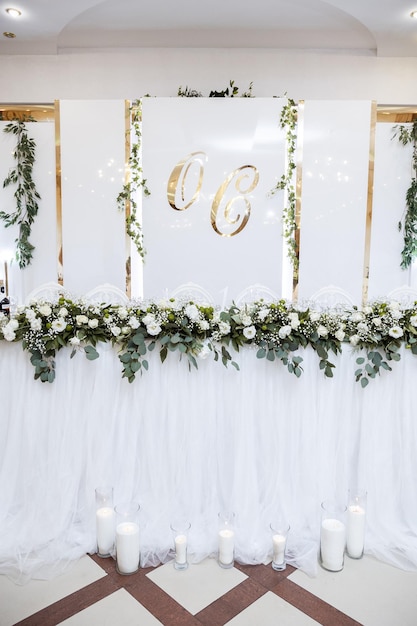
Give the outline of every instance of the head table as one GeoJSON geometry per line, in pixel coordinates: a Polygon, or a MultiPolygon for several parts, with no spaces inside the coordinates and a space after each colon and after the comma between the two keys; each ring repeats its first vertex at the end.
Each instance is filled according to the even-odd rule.
{"type": "Polygon", "coordinates": [[[179,515],[190,520],[189,555],[193,563],[216,554],[217,518],[219,510],[233,510],[236,517],[235,559],[248,564],[268,562],[272,549],[269,525],[278,514],[284,514],[291,526],[287,548],[287,561],[313,575],[317,572],[320,525],[320,503],[328,498],[346,501],[348,489],[356,484],[368,490],[368,502],[365,553],[404,569],[417,568],[417,424],[415,404],[416,358],[406,352],[390,372],[383,372],[364,389],[354,380],[355,358],[347,345],[335,361],[334,378],[325,378],[310,347],[305,349],[302,375],[297,379],[278,363],[256,358],[255,350],[245,346],[236,356],[240,371],[208,358],[199,360],[196,370],[172,353],[162,365],[156,352],[149,357],[149,370],[131,384],[121,376],[121,365],[111,344],[98,344],[99,358],[91,362],[78,354],[70,360],[68,347],[57,354],[57,376],[52,385],[33,380],[33,368],[20,344],[2,342],[0,353],[0,376],[2,392],[0,427],[0,572],[18,582],[54,576],[84,554],[96,550],[94,489],[101,484],[113,485],[115,503],[133,499],[140,503],[141,566],[153,566],[172,558],[171,521],[179,515]]]}

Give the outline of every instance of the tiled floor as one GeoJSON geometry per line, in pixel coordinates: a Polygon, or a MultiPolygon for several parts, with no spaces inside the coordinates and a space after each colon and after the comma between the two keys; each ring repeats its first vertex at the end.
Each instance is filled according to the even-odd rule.
{"type": "Polygon", "coordinates": [[[5,577],[0,577],[0,626],[96,626],[224,626],[310,626],[317,624],[328,626],[417,626],[417,572],[406,572],[393,568],[368,557],[356,561],[346,558],[344,571],[334,574],[319,569],[317,578],[311,578],[289,566],[284,572],[274,572],[270,565],[249,566],[236,564],[232,570],[220,569],[214,559],[209,559],[184,571],[176,571],[171,562],[154,569],[142,569],[131,576],[121,576],[116,572],[114,560],[85,556],[67,573],[52,581],[33,581],[23,586],[17,586],[5,577]]]}

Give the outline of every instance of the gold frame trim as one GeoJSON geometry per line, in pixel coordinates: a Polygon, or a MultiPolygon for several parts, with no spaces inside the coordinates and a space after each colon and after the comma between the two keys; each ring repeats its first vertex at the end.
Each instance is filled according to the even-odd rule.
{"type": "Polygon", "coordinates": [[[367,201],[365,236],[365,242],[362,293],[362,305],[366,304],[368,297],[371,242],[372,221],[373,203],[374,180],[375,160],[376,125],[378,116],[377,111],[377,105],[375,101],[372,101],[371,106],[370,132],[369,151],[368,176],[367,201]]]}
{"type": "Polygon", "coordinates": [[[63,285],[64,281],[63,262],[63,240],[62,217],[62,179],[61,156],[60,114],[60,103],[57,99],[55,102],[55,115],[54,119],[55,123],[55,148],[56,170],[56,235],[57,257],[57,280],[58,284],[63,285]]]}
{"type": "Polygon", "coordinates": [[[294,233],[297,264],[298,267],[293,267],[293,284],[292,297],[294,302],[298,301],[299,266],[300,256],[301,215],[302,205],[302,186],[303,164],[304,121],[304,111],[305,101],[301,99],[298,103],[297,122],[297,144],[295,194],[295,215],[296,229],[294,233]]]}

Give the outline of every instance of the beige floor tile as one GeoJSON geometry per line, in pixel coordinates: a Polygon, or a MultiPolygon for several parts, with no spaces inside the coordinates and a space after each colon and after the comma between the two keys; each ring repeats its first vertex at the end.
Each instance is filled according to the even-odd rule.
{"type": "Polygon", "coordinates": [[[90,607],[63,621],[58,626],[93,626],[97,625],[104,626],[160,626],[161,622],[154,617],[124,589],[120,589],[90,607]]]}
{"type": "Polygon", "coordinates": [[[336,573],[331,573],[320,568],[316,578],[310,578],[303,573],[298,571],[290,575],[289,579],[366,626],[417,626],[417,572],[406,572],[365,556],[361,560],[346,559],[343,571],[336,573]]]}
{"type": "Polygon", "coordinates": [[[227,626],[252,626],[256,625],[263,626],[303,626],[313,626],[319,623],[289,604],[284,600],[272,592],[268,592],[256,601],[234,618],[227,623],[227,626]]]}
{"type": "Polygon", "coordinates": [[[187,570],[179,571],[174,569],[172,562],[168,563],[148,574],[148,577],[193,615],[197,613],[247,578],[245,574],[234,568],[228,569],[221,569],[215,559],[208,559],[196,565],[191,564],[187,570]]]}
{"type": "Polygon", "coordinates": [[[17,585],[4,576],[0,576],[0,626],[12,626],[16,623],[85,586],[105,576],[105,572],[87,556],[81,559],[66,573],[51,581],[33,580],[23,586],[17,585]]]}

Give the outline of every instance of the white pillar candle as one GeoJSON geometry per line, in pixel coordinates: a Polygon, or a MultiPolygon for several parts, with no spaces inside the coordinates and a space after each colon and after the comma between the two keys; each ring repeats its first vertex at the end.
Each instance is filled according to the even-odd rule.
{"type": "Polygon", "coordinates": [[[139,564],[140,551],[139,530],[138,524],[131,522],[123,522],[118,524],[116,530],[116,555],[118,571],[123,574],[129,574],[137,571],[139,564]]]}
{"type": "Polygon", "coordinates": [[[365,523],[366,516],[365,511],[360,505],[350,505],[348,508],[347,531],[347,552],[350,557],[355,558],[359,558],[362,556],[364,547],[365,523]]]}
{"type": "Polygon", "coordinates": [[[187,538],[185,534],[180,534],[175,537],[175,559],[176,563],[181,564],[185,564],[187,560],[187,538]]]}
{"type": "Polygon", "coordinates": [[[113,507],[102,507],[96,510],[96,525],[97,543],[98,553],[101,555],[108,555],[113,548],[115,536],[115,515],[113,507]]]}
{"type": "Polygon", "coordinates": [[[346,532],[345,525],[340,520],[329,518],[322,520],[321,533],[321,541],[320,545],[321,555],[321,561],[324,568],[333,571],[340,571],[343,567],[343,560],[346,538],[346,532]]]}
{"type": "Polygon", "coordinates": [[[223,529],[219,531],[219,562],[225,565],[228,565],[233,562],[234,558],[234,534],[233,530],[227,529],[223,529]]]}
{"type": "Polygon", "coordinates": [[[277,565],[282,565],[285,560],[285,550],[286,540],[285,536],[278,534],[274,534],[272,538],[273,544],[273,562],[277,565]]]}

